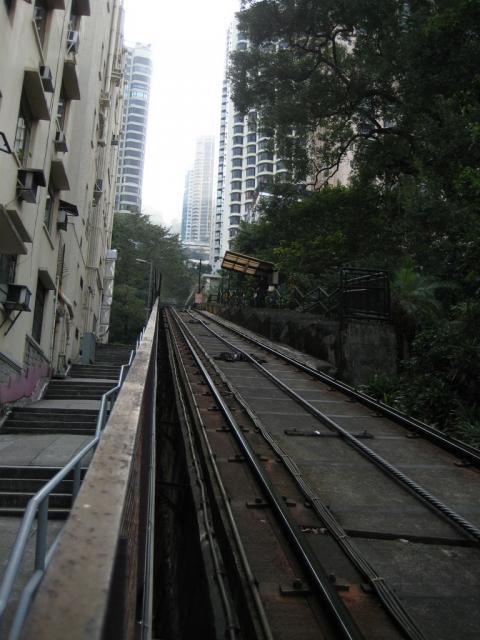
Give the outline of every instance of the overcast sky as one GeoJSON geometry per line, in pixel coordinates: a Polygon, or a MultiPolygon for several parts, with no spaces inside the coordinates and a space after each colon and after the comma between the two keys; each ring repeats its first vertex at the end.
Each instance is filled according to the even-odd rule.
{"type": "Polygon", "coordinates": [[[167,224],[180,220],[185,173],[192,163],[196,137],[212,133],[218,146],[220,119],[221,88],[224,72],[227,29],[239,7],[239,0],[125,0],[125,37],[127,44],[138,42],[152,45],[153,64],[147,145],[143,189],[143,207],[145,212],[151,214],[152,221],[167,224]]]}

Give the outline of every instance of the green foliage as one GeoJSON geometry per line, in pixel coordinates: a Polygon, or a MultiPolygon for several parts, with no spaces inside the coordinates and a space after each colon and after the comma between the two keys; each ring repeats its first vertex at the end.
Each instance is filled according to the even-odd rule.
{"type": "Polygon", "coordinates": [[[400,376],[394,379],[377,376],[367,386],[367,392],[419,419],[426,421],[476,445],[480,444],[480,338],[477,333],[477,329],[480,324],[480,303],[469,301],[454,307],[451,318],[444,318],[420,330],[413,341],[411,357],[402,363],[400,376]]]}
{"type": "Polygon", "coordinates": [[[352,174],[349,187],[327,188],[299,199],[298,190],[289,185],[275,186],[273,197],[263,204],[263,218],[254,225],[242,227],[235,246],[238,250],[274,261],[281,270],[284,283],[307,289],[317,284],[333,283],[332,273],[342,266],[385,268],[392,272],[393,317],[403,363],[398,380],[376,379],[372,391],[414,415],[475,441],[479,428],[480,353],[477,332],[480,321],[478,297],[480,290],[480,68],[480,3],[476,0],[421,0],[417,2],[360,0],[243,0],[239,28],[248,34],[251,47],[234,53],[230,72],[236,106],[243,113],[256,108],[260,129],[274,133],[275,152],[287,161],[293,182],[307,180],[315,188],[330,183],[345,157],[351,162],[352,174]]]}
{"type": "Polygon", "coordinates": [[[110,338],[111,342],[121,342],[129,344],[138,336],[145,321],[150,273],[149,264],[135,262],[138,258],[151,262],[162,275],[161,300],[182,303],[187,297],[191,289],[194,275],[186,265],[185,257],[177,235],[170,235],[168,228],[151,223],[147,215],[133,213],[116,213],[114,221],[112,239],[112,246],[118,250],[112,311],[110,338]]]}

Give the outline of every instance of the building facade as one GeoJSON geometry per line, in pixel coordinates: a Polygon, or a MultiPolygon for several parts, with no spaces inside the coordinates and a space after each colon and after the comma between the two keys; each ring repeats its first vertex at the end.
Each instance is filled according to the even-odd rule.
{"type": "Polygon", "coordinates": [[[213,195],[214,136],[202,136],[197,139],[193,169],[187,173],[185,184],[184,201],[182,215],[182,231],[181,238],[183,242],[192,243],[206,247],[206,255],[209,251],[212,215],[213,195]]]}
{"type": "MultiPolygon", "coordinates": [[[[274,180],[284,180],[287,176],[287,169],[272,147],[272,139],[262,130],[257,111],[251,110],[247,115],[237,111],[232,100],[230,82],[226,72],[222,90],[219,156],[215,210],[215,216],[212,224],[211,259],[214,269],[218,269],[225,251],[230,247],[238,232],[241,220],[252,222],[255,218],[255,209],[254,205],[259,193],[267,192],[274,180]]],[[[227,40],[227,65],[231,53],[235,50],[244,50],[248,48],[247,36],[238,30],[235,23],[229,29],[227,40]]]]}
{"type": "MultiPolygon", "coordinates": [[[[254,222],[258,217],[262,200],[269,197],[272,183],[287,180],[289,176],[286,164],[276,152],[271,135],[261,128],[261,115],[252,109],[247,115],[236,111],[232,98],[231,84],[226,71],[222,89],[219,154],[215,205],[211,237],[210,260],[214,270],[219,269],[225,251],[230,248],[238,232],[241,221],[254,222]]],[[[227,37],[226,68],[232,52],[236,50],[246,50],[249,45],[247,36],[238,30],[236,23],[230,26],[227,37]]],[[[333,179],[329,180],[329,184],[347,184],[350,172],[350,164],[348,158],[342,162],[339,170],[333,179]]],[[[320,188],[326,183],[318,180],[318,185],[313,184],[310,189],[320,188]]],[[[312,178],[306,181],[314,183],[316,179],[312,178]]]]}
{"type": "Polygon", "coordinates": [[[148,112],[152,66],[150,45],[137,44],[126,48],[124,74],[123,133],[119,141],[120,149],[118,172],[116,182],[116,198],[115,205],[117,211],[126,212],[130,211],[141,212],[142,208],[141,200],[147,128],[148,112]]]}
{"type": "Polygon", "coordinates": [[[121,131],[123,48],[123,0],[92,2],[88,0],[2,0],[0,6],[0,215],[0,405],[31,394],[42,378],[52,373],[63,374],[69,363],[79,355],[83,334],[92,332],[105,341],[108,332],[108,300],[104,299],[104,281],[111,276],[106,271],[112,229],[118,147],[115,143],[121,131]]]}

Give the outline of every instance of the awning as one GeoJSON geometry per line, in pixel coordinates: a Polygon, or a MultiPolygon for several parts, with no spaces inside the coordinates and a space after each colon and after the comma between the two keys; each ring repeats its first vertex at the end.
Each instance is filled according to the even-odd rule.
{"type": "Polygon", "coordinates": [[[56,286],[55,282],[46,268],[38,269],[38,278],[42,284],[45,289],[50,290],[55,290],[56,286]]]}
{"type": "Polygon", "coordinates": [[[266,277],[274,273],[274,264],[270,262],[260,260],[255,258],[231,251],[226,251],[221,266],[223,269],[230,270],[240,273],[244,273],[248,275],[266,277]]]}
{"type": "Polygon", "coordinates": [[[80,89],[76,62],[72,59],[66,57],[64,63],[62,83],[65,95],[66,98],[72,100],[80,100],[80,89]]]}
{"type": "Polygon", "coordinates": [[[32,237],[25,226],[19,214],[16,210],[12,209],[7,209],[7,213],[14,225],[21,238],[25,242],[30,243],[34,242],[32,237]]]}
{"type": "Polygon", "coordinates": [[[59,211],[65,211],[67,215],[69,215],[77,217],[79,214],[78,209],[76,205],[60,199],[59,202],[59,211]]]}
{"type": "Polygon", "coordinates": [[[34,119],[43,120],[50,120],[50,114],[46,97],[39,69],[26,69],[24,73],[23,91],[32,115],[34,119]]]}
{"type": "Polygon", "coordinates": [[[90,0],[72,0],[72,14],[79,16],[91,16],[90,5],[90,0]]]}
{"type": "Polygon", "coordinates": [[[57,9],[65,10],[65,0],[46,0],[46,4],[48,8],[48,9],[52,10],[57,9]]]}
{"type": "Polygon", "coordinates": [[[63,159],[58,158],[51,161],[51,166],[50,175],[50,179],[54,186],[56,190],[60,191],[62,190],[66,191],[70,190],[70,187],[63,159]]]}
{"type": "Polygon", "coordinates": [[[26,255],[28,252],[21,235],[7,211],[3,206],[0,206],[0,254],[11,255],[26,255]]]}

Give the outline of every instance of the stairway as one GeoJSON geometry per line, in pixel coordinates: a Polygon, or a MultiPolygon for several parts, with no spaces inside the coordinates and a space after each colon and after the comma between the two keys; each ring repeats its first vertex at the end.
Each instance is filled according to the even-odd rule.
{"type": "MultiPolygon", "coordinates": [[[[0,517],[21,517],[31,497],[43,487],[45,483],[49,480],[58,472],[60,468],[30,466],[14,467],[2,466],[0,470],[0,517]]],[[[62,481],[51,495],[49,501],[49,519],[67,519],[72,503],[73,475],[69,474],[66,479],[62,481]]],[[[85,473],[86,469],[82,469],[82,477],[85,473]]]]}
{"type": "MultiPolygon", "coordinates": [[[[121,366],[128,363],[131,348],[119,345],[97,345],[95,364],[85,365],[75,364],[71,367],[68,378],[62,379],[51,379],[41,400],[26,406],[13,407],[1,429],[0,434],[8,434],[18,439],[17,446],[31,447],[33,442],[41,454],[42,448],[53,446],[71,451],[70,458],[83,444],[86,437],[94,437],[101,397],[108,391],[117,385],[121,366]],[[62,440],[52,437],[58,435],[62,440]]],[[[0,465],[0,516],[22,516],[28,501],[61,467],[35,465],[35,455],[32,455],[32,464],[19,466],[7,464],[0,465]]],[[[72,502],[72,477],[63,480],[49,499],[49,518],[58,519],[67,518],[72,502]]]]}
{"type": "Polygon", "coordinates": [[[70,399],[85,400],[100,400],[102,396],[117,384],[117,380],[107,381],[101,381],[95,380],[81,381],[68,378],[64,380],[52,380],[48,385],[45,393],[43,397],[46,400],[66,400],[70,399]]]}
{"type": "Polygon", "coordinates": [[[40,408],[18,407],[13,409],[2,429],[2,433],[23,433],[38,434],[57,433],[83,435],[93,435],[95,431],[98,411],[94,409],[82,409],[78,410],[59,408],[40,408]]]}

